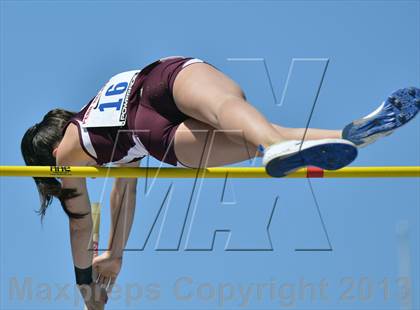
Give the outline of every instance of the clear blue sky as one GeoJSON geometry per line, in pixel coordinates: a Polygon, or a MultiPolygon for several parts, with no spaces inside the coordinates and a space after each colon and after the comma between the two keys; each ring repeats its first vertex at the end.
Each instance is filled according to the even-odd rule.
{"type": "MultiPolygon", "coordinates": [[[[0,165],[22,165],[20,141],[24,131],[51,109],[57,107],[78,111],[112,75],[122,71],[139,68],[160,57],[178,55],[199,57],[215,65],[241,84],[249,100],[272,121],[288,126],[305,126],[316,85],[325,62],[301,61],[296,63],[282,106],[275,104],[262,60],[246,61],[237,58],[265,58],[275,94],[280,101],[293,58],[329,59],[329,65],[311,126],[341,129],[347,122],[371,112],[392,90],[411,85],[419,86],[419,1],[67,1],[1,1],[0,165]]],[[[419,309],[419,179],[314,180],[312,184],[333,249],[322,252],[296,252],[295,248],[328,248],[327,242],[307,180],[260,180],[230,180],[222,196],[223,180],[207,180],[195,189],[179,251],[155,251],[156,247],[170,247],[177,244],[194,180],[157,180],[149,195],[144,194],[145,180],[139,180],[137,211],[129,248],[140,248],[144,243],[155,212],[160,207],[171,184],[172,190],[143,251],[126,252],[122,271],[118,280],[122,294],[109,302],[109,309],[275,309],[279,307],[305,309],[419,309]],[[206,233],[212,227],[234,227],[230,241],[232,247],[254,242],[267,247],[268,237],[252,225],[265,225],[277,200],[268,230],[273,251],[224,251],[230,235],[226,232],[217,234],[213,251],[185,251],[184,247],[202,247],[211,241],[206,233]],[[404,299],[404,280],[411,278],[411,297],[404,299]],[[311,298],[309,283],[315,290],[311,298]]],[[[28,178],[1,178],[0,185],[0,305],[1,309],[73,309],[76,293],[68,288],[60,295],[60,288],[73,284],[74,278],[66,217],[56,201],[49,209],[43,227],[34,212],[38,207],[38,198],[33,181],[28,178]],[[16,293],[27,284],[22,300],[16,293]],[[34,296],[27,296],[30,288],[34,296]]],[[[417,119],[391,136],[361,151],[353,165],[420,165],[420,123],[417,119]]],[[[102,248],[109,225],[109,185],[99,179],[88,181],[91,201],[103,201],[102,248]]],[[[159,164],[151,159],[150,166],[159,164]]]]}

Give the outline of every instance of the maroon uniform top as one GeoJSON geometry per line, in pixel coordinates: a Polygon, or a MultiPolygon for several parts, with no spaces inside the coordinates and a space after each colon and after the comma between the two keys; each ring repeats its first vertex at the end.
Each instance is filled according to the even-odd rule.
{"type": "Polygon", "coordinates": [[[95,160],[97,164],[116,163],[127,163],[139,160],[149,154],[161,161],[174,165],[178,165],[173,142],[176,129],[188,117],[177,108],[172,93],[175,77],[185,67],[195,63],[204,63],[199,59],[190,57],[174,56],[156,61],[142,69],[135,79],[128,97],[126,122],[124,126],[104,127],[83,127],[82,123],[90,105],[94,101],[95,97],[65,125],[63,133],[70,122],[76,124],[79,132],[79,138],[84,151],[95,160]]]}
{"type": "Polygon", "coordinates": [[[86,128],[82,126],[82,121],[86,112],[94,98],[91,99],[88,104],[83,107],[75,116],[73,116],[65,126],[62,133],[64,133],[68,125],[72,123],[76,125],[78,129],[80,142],[82,147],[87,154],[95,160],[97,164],[102,165],[108,163],[127,163],[136,161],[146,156],[148,152],[136,134],[131,129],[135,128],[135,120],[141,94],[140,89],[147,75],[160,61],[159,60],[146,67],[138,74],[131,90],[127,106],[127,116],[126,125],[119,127],[100,127],[86,128]]]}

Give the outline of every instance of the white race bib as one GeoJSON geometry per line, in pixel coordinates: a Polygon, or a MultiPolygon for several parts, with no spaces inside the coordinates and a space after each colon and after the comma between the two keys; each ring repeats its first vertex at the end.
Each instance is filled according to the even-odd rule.
{"type": "Polygon", "coordinates": [[[103,88],[99,92],[90,105],[86,112],[82,121],[82,126],[87,128],[90,127],[119,127],[125,125],[127,116],[127,105],[130,93],[135,80],[140,70],[134,70],[117,74],[111,78],[103,88]]]}

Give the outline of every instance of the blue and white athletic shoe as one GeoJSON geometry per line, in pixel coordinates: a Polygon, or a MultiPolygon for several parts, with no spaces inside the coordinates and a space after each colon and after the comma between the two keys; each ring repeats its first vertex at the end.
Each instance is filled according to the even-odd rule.
{"type": "Polygon", "coordinates": [[[268,174],[274,177],[282,177],[306,166],[313,166],[327,170],[336,170],[348,165],[356,158],[358,153],[357,148],[351,141],[340,139],[322,139],[320,140],[310,140],[303,142],[295,140],[282,142],[274,144],[265,149],[262,162],[268,174]]]}
{"type": "Polygon", "coordinates": [[[374,142],[381,137],[390,135],[393,131],[407,123],[416,116],[420,109],[420,88],[411,87],[397,90],[393,93],[380,105],[378,109],[365,117],[358,120],[354,121],[345,127],[342,134],[343,139],[346,139],[352,142],[359,147],[363,147],[374,142]]]}

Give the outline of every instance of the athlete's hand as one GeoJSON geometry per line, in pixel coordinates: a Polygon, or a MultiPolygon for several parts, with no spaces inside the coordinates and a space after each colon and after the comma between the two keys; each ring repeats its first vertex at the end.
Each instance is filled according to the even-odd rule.
{"type": "Polygon", "coordinates": [[[94,273],[96,276],[94,279],[97,284],[104,288],[108,291],[110,287],[114,284],[117,277],[121,269],[122,261],[122,257],[112,257],[111,252],[107,251],[93,259],[93,265],[94,273]]]}

